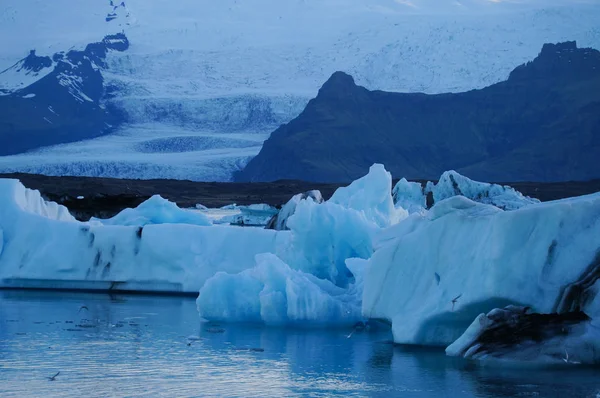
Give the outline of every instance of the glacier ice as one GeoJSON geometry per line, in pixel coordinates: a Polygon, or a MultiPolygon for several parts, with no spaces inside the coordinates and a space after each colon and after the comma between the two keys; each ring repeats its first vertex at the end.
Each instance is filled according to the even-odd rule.
{"type": "Polygon", "coordinates": [[[150,224],[162,224],[166,223],[177,224],[186,224],[208,226],[212,224],[209,218],[200,212],[195,212],[179,208],[176,204],[167,200],[158,195],[154,195],[134,209],[129,208],[122,211],[110,219],[103,219],[93,218],[89,221],[108,225],[139,226],[144,226],[150,224]]]}
{"type": "Polygon", "coordinates": [[[511,187],[474,181],[454,171],[445,171],[437,183],[427,182],[424,187],[419,182],[409,182],[403,178],[393,188],[393,199],[396,206],[404,208],[410,213],[418,212],[431,207],[436,203],[453,196],[463,196],[477,202],[492,205],[504,210],[514,210],[522,207],[541,202],[537,199],[525,196],[511,187]]]}
{"type": "Polygon", "coordinates": [[[396,184],[393,189],[393,200],[396,207],[400,207],[406,210],[410,214],[422,211],[428,207],[426,201],[426,194],[421,184],[417,182],[410,182],[405,179],[407,178],[402,178],[396,184]]]}
{"type": "Polygon", "coordinates": [[[324,200],[320,191],[316,190],[312,190],[307,192],[295,195],[282,207],[280,211],[269,220],[266,226],[267,229],[282,230],[289,230],[287,223],[289,218],[295,213],[297,205],[302,200],[310,199],[316,203],[322,203],[324,200]]]}
{"type": "Polygon", "coordinates": [[[399,224],[384,231],[378,241],[380,245],[369,261],[369,271],[366,276],[363,300],[364,316],[385,319],[392,322],[394,338],[397,343],[447,345],[458,338],[479,314],[511,304],[531,307],[532,311],[543,314],[571,311],[571,307],[577,307],[593,318],[598,316],[598,298],[595,294],[600,284],[585,271],[596,262],[600,246],[593,236],[600,234],[600,193],[581,197],[531,205],[512,211],[504,211],[493,206],[474,202],[462,196],[453,196],[438,203],[426,214],[415,213],[399,224]],[[570,284],[574,284],[573,294],[565,294],[570,284]],[[585,284],[579,283],[580,278],[584,278],[585,284]]]}
{"type": "Polygon", "coordinates": [[[474,181],[454,171],[447,171],[442,174],[438,183],[431,187],[434,203],[436,203],[452,196],[461,195],[474,201],[495,206],[504,210],[514,210],[532,204],[539,203],[539,200],[530,198],[523,195],[511,187],[479,182],[474,181]]]}
{"type": "Polygon", "coordinates": [[[64,207],[43,201],[37,191],[28,190],[16,180],[0,180],[0,226],[4,235],[4,245],[0,261],[0,280],[41,280],[58,281],[128,283],[135,282],[144,290],[163,290],[166,285],[170,291],[197,292],[207,279],[220,270],[235,273],[254,266],[254,255],[262,253],[276,253],[278,248],[287,246],[290,234],[266,230],[212,225],[208,226],[183,224],[151,224],[144,226],[104,225],[99,223],[84,223],[76,221],[64,207]],[[235,250],[231,250],[231,242],[235,242],[235,250]]]}
{"type": "Polygon", "coordinates": [[[332,324],[339,325],[352,325],[361,319],[360,296],[336,286],[328,280],[321,279],[311,274],[292,269],[274,254],[267,253],[256,256],[256,266],[235,275],[220,272],[206,282],[200,291],[197,303],[200,314],[204,318],[217,321],[263,322],[268,325],[284,325],[295,324],[312,326],[332,324]]]}
{"type": "MultiPolygon", "coordinates": [[[[106,22],[108,2],[90,2],[23,0],[0,6],[0,15],[7,15],[0,25],[0,36],[13,38],[4,43],[0,59],[0,71],[8,68],[23,57],[25,51],[36,48],[43,56],[70,48],[80,48],[106,34],[124,30],[136,49],[107,56],[108,68],[104,76],[115,95],[110,101],[128,114],[133,125],[123,127],[127,132],[147,124],[168,139],[180,137],[188,130],[206,131],[226,139],[234,137],[232,132],[252,127],[244,134],[249,141],[257,134],[260,138],[255,147],[240,152],[239,143],[215,143],[214,152],[196,151],[184,157],[139,152],[137,145],[125,145],[116,137],[106,137],[112,154],[101,153],[96,140],[87,141],[85,155],[78,155],[81,145],[69,145],[71,153],[66,157],[55,147],[44,153],[8,158],[0,162],[0,169],[55,175],[78,175],[145,178],[169,178],[226,181],[259,151],[261,143],[278,126],[289,121],[299,114],[324,81],[336,70],[343,70],[354,76],[359,85],[378,90],[437,93],[464,91],[493,84],[505,78],[515,66],[526,62],[537,54],[542,43],[575,40],[583,46],[599,47],[600,35],[596,29],[599,9],[597,4],[579,2],[576,6],[567,0],[552,2],[494,2],[493,9],[502,12],[485,12],[473,2],[457,8],[450,2],[419,2],[416,7],[407,6],[410,2],[358,1],[339,6],[340,1],[294,2],[291,6],[275,0],[247,4],[230,0],[208,4],[190,0],[127,1],[129,17],[106,22]]],[[[18,73],[5,73],[0,79],[0,91],[22,87],[41,77],[18,73]]]]}
{"type": "Polygon", "coordinates": [[[372,221],[379,227],[387,227],[398,222],[403,218],[407,216],[407,212],[403,209],[396,209],[390,194],[392,182],[391,174],[385,170],[384,166],[380,164],[374,164],[370,169],[367,175],[352,182],[348,187],[344,187],[337,189],[328,202],[340,205],[347,208],[356,210],[364,214],[366,218],[372,221]]]}
{"type": "Polygon", "coordinates": [[[503,309],[497,308],[486,314],[480,314],[461,336],[446,349],[447,355],[479,360],[534,362],[539,364],[554,365],[600,364],[600,329],[584,312],[574,312],[546,314],[530,313],[527,307],[508,306],[503,309]]]}
{"type": "MultiPolygon", "coordinates": [[[[401,179],[392,193],[392,178],[381,165],[373,165],[367,175],[346,187],[339,188],[329,200],[319,203],[309,196],[293,200],[295,210],[286,218],[287,231],[211,224],[203,210],[184,210],[158,197],[110,222],[79,223],[61,206],[44,201],[38,192],[26,189],[17,180],[0,180],[0,282],[17,279],[85,282],[138,283],[139,289],[199,292],[197,303],[199,313],[207,320],[260,322],[272,325],[349,325],[364,319],[378,319],[391,323],[395,343],[447,346],[447,353],[475,359],[524,360],[546,363],[565,363],[562,352],[569,352],[569,363],[595,363],[600,322],[600,245],[595,237],[600,236],[600,193],[544,203],[524,197],[510,188],[474,182],[449,171],[438,183],[421,186],[401,179]],[[511,345],[501,343],[507,336],[521,336],[510,328],[516,324],[533,333],[544,333],[541,339],[511,341],[511,345]],[[429,191],[436,199],[428,210],[423,192],[429,191]]],[[[254,211],[272,211],[265,206],[253,206],[254,211]]],[[[218,211],[240,211],[235,205],[218,211]]]]}

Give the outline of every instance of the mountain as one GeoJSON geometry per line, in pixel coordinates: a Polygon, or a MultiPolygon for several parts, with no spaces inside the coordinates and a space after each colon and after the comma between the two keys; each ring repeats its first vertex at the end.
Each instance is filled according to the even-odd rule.
{"type": "Polygon", "coordinates": [[[600,51],[587,48],[578,48],[575,42],[544,45],[536,59],[513,70],[507,80],[482,89],[455,94],[411,94],[371,91],[356,85],[352,77],[342,72],[335,72],[298,117],[272,133],[260,152],[235,179],[239,181],[271,181],[281,179],[296,179],[321,182],[350,181],[364,174],[372,163],[384,163],[393,175],[411,178],[435,178],[446,170],[454,169],[475,179],[498,181],[552,181],[585,180],[600,176],[596,161],[600,155],[600,51]]]}
{"type": "MultiPolygon", "coordinates": [[[[358,84],[372,90],[436,93],[463,91],[482,88],[506,79],[513,68],[535,57],[543,43],[576,40],[580,45],[600,48],[599,1],[545,0],[507,1],[471,0],[361,0],[351,1],[329,0],[221,0],[212,2],[192,0],[108,0],[86,1],[58,0],[23,0],[0,3],[0,37],[11,37],[0,48],[0,71],[9,68],[34,50],[37,57],[50,57],[62,51],[84,51],[87,45],[115,32],[123,32],[132,44],[126,51],[109,51],[101,72],[105,89],[109,94],[99,103],[122,114],[113,124],[112,133],[46,147],[53,142],[34,142],[37,149],[0,158],[0,171],[130,178],[166,178],[211,181],[230,181],[234,172],[242,169],[259,151],[271,132],[298,116],[331,73],[341,69],[352,75],[358,84]]],[[[0,96],[24,89],[54,69],[50,66],[35,73],[0,74],[0,96]]]]}
{"type": "Polygon", "coordinates": [[[127,38],[123,33],[107,36],[100,42],[88,44],[83,51],[74,50],[56,53],[52,56],[37,56],[35,50],[11,67],[0,73],[0,79],[10,76],[27,76],[35,81],[25,87],[10,91],[4,88],[0,101],[0,155],[9,155],[19,153],[44,146],[92,138],[111,132],[122,119],[121,113],[111,107],[107,108],[102,102],[106,92],[101,70],[106,67],[105,60],[107,53],[112,50],[125,51],[130,46],[127,38]]]}

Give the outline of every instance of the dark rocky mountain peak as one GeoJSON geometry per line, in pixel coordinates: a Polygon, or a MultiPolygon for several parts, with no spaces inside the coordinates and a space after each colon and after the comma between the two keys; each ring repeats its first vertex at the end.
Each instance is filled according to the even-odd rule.
{"type": "Polygon", "coordinates": [[[509,80],[546,79],[552,80],[563,79],[569,79],[576,80],[600,74],[600,51],[589,48],[578,48],[575,41],[568,41],[566,42],[554,44],[550,43],[544,44],[540,53],[534,60],[518,67],[510,74],[509,80]]]}
{"type": "Polygon", "coordinates": [[[331,76],[323,85],[319,91],[319,94],[335,93],[338,94],[342,92],[355,89],[357,87],[355,83],[354,78],[348,74],[340,71],[335,71],[331,76]]]}
{"type": "Polygon", "coordinates": [[[5,89],[0,97],[0,155],[16,154],[43,146],[69,142],[95,137],[108,133],[123,121],[124,115],[118,110],[103,101],[106,93],[102,71],[107,68],[105,60],[109,51],[126,51],[130,44],[124,33],[105,36],[100,42],[90,43],[82,50],[55,53],[52,57],[38,57],[33,49],[29,55],[14,66],[13,74],[38,72],[44,68],[51,68],[29,85],[11,92],[5,89]]]}
{"type": "Polygon", "coordinates": [[[37,56],[35,50],[30,50],[29,55],[23,59],[20,67],[17,71],[25,71],[38,72],[45,68],[52,66],[52,59],[47,56],[37,56]]]}
{"type": "Polygon", "coordinates": [[[435,179],[445,171],[454,170],[475,180],[513,182],[518,181],[552,181],[585,180],[600,177],[596,159],[600,156],[600,54],[597,50],[577,48],[575,41],[545,45],[534,60],[515,69],[507,80],[482,89],[456,94],[451,93],[434,95],[372,91],[356,85],[352,77],[342,72],[335,72],[297,118],[273,132],[258,155],[234,178],[238,181],[268,181],[291,179],[321,182],[347,182],[364,175],[373,163],[383,163],[394,176],[412,179],[435,179]]]}

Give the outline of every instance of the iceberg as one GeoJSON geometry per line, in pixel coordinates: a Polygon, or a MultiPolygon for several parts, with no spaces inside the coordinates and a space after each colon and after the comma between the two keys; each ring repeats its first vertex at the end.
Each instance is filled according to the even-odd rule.
{"type": "Polygon", "coordinates": [[[310,199],[319,204],[323,202],[324,200],[320,191],[316,190],[312,190],[304,193],[294,195],[281,209],[277,214],[273,215],[271,219],[267,223],[265,229],[282,230],[289,230],[287,223],[289,218],[295,213],[297,205],[299,204],[301,200],[305,200],[310,199]]]}
{"type": "Polygon", "coordinates": [[[510,305],[502,309],[495,309],[486,314],[480,314],[459,339],[446,348],[447,355],[479,360],[534,362],[549,365],[563,365],[596,364],[600,363],[600,328],[584,313],[580,311],[547,314],[529,313],[529,308],[510,305]]]}
{"type": "Polygon", "coordinates": [[[275,253],[289,244],[290,233],[234,227],[181,224],[115,225],[77,222],[65,207],[43,200],[37,191],[28,190],[17,180],[0,179],[0,228],[3,232],[3,248],[0,254],[0,284],[14,286],[64,286],[109,287],[134,286],[135,290],[160,291],[197,293],[207,279],[220,271],[235,273],[253,267],[255,255],[268,252],[275,253]],[[231,249],[234,241],[236,250],[231,249]]]}
{"type": "Polygon", "coordinates": [[[405,209],[396,209],[391,194],[392,178],[390,173],[386,171],[383,165],[379,164],[374,164],[370,169],[367,175],[351,183],[348,187],[344,187],[337,189],[328,202],[340,205],[346,208],[355,210],[364,214],[366,218],[372,221],[379,227],[387,227],[393,224],[397,223],[408,215],[405,209]]]}
{"type": "Polygon", "coordinates": [[[200,291],[197,303],[201,317],[214,321],[260,322],[270,325],[295,325],[309,326],[340,325],[352,325],[361,319],[360,296],[348,290],[336,286],[330,281],[318,278],[309,273],[294,270],[272,253],[256,255],[256,266],[235,275],[219,272],[205,283],[200,291]]]}
{"type": "MultiPolygon", "coordinates": [[[[325,202],[317,192],[295,195],[281,211],[278,230],[213,224],[202,211],[183,210],[156,195],[135,209],[126,209],[110,220],[76,221],[65,207],[45,201],[37,191],[28,190],[16,180],[0,180],[0,286],[74,287],[197,293],[198,313],[207,320],[263,323],[269,325],[346,326],[369,320],[381,320],[391,325],[395,343],[445,346],[447,354],[479,360],[530,361],[554,364],[598,363],[600,319],[600,242],[600,193],[545,203],[525,197],[509,187],[474,182],[452,172],[445,173],[437,184],[422,185],[402,180],[392,189],[391,175],[380,165],[374,165],[364,177],[338,190],[325,202]]],[[[273,212],[266,205],[247,207],[254,212],[273,212]]]]}
{"type": "Polygon", "coordinates": [[[339,188],[329,201],[320,203],[316,194],[296,195],[289,203],[289,214],[285,206],[280,213],[289,231],[289,245],[281,248],[276,256],[270,253],[256,257],[256,267],[235,274],[220,273],[209,279],[201,290],[197,303],[199,311],[204,318],[213,321],[231,320],[279,324],[336,325],[351,325],[363,319],[360,313],[364,280],[368,258],[374,253],[373,240],[382,225],[391,225],[407,212],[394,208],[391,196],[391,176],[381,166],[374,166],[366,176],[347,187],[339,188]]]}
{"type": "Polygon", "coordinates": [[[167,200],[158,195],[154,195],[134,209],[125,209],[110,219],[103,219],[93,218],[89,221],[108,225],[137,226],[144,226],[150,224],[186,224],[206,226],[213,225],[208,217],[202,213],[179,208],[176,204],[167,200]]]}
{"type": "Polygon", "coordinates": [[[526,307],[539,314],[566,313],[581,311],[592,319],[598,319],[600,306],[598,295],[600,271],[600,243],[592,237],[600,236],[600,193],[576,198],[528,205],[512,211],[504,211],[495,206],[475,202],[462,196],[453,196],[439,202],[429,211],[423,214],[415,213],[399,224],[381,232],[375,252],[369,260],[363,296],[363,316],[391,321],[395,343],[447,346],[459,338],[480,314],[511,305],[526,307]]]}
{"type": "Polygon", "coordinates": [[[476,202],[495,206],[503,210],[515,210],[532,204],[541,203],[538,199],[525,196],[511,187],[474,181],[454,171],[445,171],[437,183],[427,182],[424,187],[419,182],[409,182],[403,178],[393,188],[393,199],[396,206],[404,208],[410,213],[419,212],[430,208],[436,203],[454,196],[463,196],[476,202]]]}
{"type": "Polygon", "coordinates": [[[420,183],[407,181],[406,178],[401,178],[393,189],[393,201],[395,206],[406,210],[410,214],[424,211],[427,207],[425,191],[420,183]]]}

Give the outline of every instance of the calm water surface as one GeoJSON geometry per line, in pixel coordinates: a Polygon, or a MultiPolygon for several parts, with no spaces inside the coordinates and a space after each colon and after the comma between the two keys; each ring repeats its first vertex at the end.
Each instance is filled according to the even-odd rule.
{"type": "Polygon", "coordinates": [[[347,339],[350,330],[302,330],[276,329],[245,325],[201,324],[193,299],[158,297],[0,291],[0,397],[89,397],[162,396],[200,397],[209,396],[263,397],[322,396],[427,397],[600,397],[600,371],[593,369],[527,370],[480,366],[472,362],[445,357],[443,350],[399,347],[392,345],[389,331],[357,332],[347,339]],[[53,382],[47,378],[61,371],[53,382]]]}

